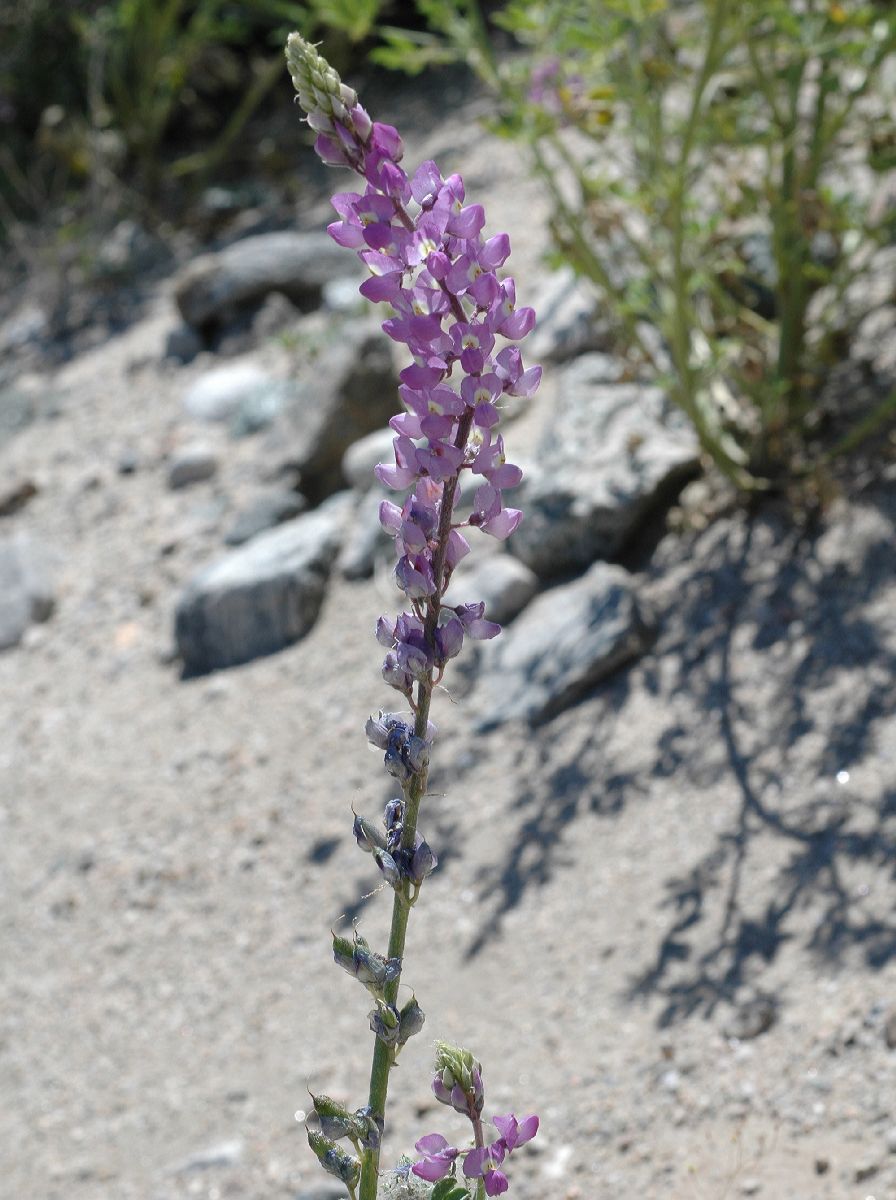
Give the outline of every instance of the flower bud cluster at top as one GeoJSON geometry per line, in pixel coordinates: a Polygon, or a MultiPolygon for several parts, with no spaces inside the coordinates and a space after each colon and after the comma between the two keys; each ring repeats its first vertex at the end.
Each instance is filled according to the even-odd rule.
{"type": "Polygon", "coordinates": [[[353,92],[306,41],[294,33],[287,42],[287,59],[300,102],[317,134],[315,149],[324,162],[350,167],[366,179],[365,193],[339,193],[332,200],[340,219],[328,228],[337,243],[356,250],[371,274],[359,290],[371,302],[388,302],[395,314],[382,325],[388,336],[408,347],[413,362],[401,372],[400,395],[406,410],[392,419],[395,462],[375,468],[379,481],[396,490],[411,489],[402,506],[385,500],[380,507],[380,523],[394,536],[399,557],[394,575],[412,610],[378,623],[377,638],[387,649],[383,671],[385,680],[411,700],[414,683],[439,681],[446,662],[459,652],[465,635],[489,639],[500,629],[484,618],[484,605],[443,606],[440,601],[455,566],[470,550],[460,528],[475,527],[503,540],[520,524],[521,512],[504,505],[502,491],[520,483],[521,470],[506,461],[502,436],[496,432],[502,396],[530,397],[540,383],[540,367],[524,368],[517,342],[534,327],[533,309],[517,307],[514,280],[496,275],[511,252],[507,233],[483,239],[485,215],[481,204],[466,205],[463,181],[458,174],[444,179],[433,161],[424,162],[410,178],[401,167],[402,142],[395,128],[371,120],[353,92]],[[472,512],[464,522],[451,521],[465,470],[473,483],[472,512]]]}

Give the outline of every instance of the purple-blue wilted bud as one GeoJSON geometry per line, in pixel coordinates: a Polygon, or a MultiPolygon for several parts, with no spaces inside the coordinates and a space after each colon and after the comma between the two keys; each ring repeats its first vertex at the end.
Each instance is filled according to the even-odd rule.
{"type": "Polygon", "coordinates": [[[371,1011],[369,1015],[369,1027],[379,1040],[390,1046],[394,1046],[398,1044],[400,1033],[400,1013],[394,1006],[384,1002],[378,1002],[376,1009],[371,1011]]]}
{"type": "Polygon", "coordinates": [[[365,1134],[360,1140],[361,1145],[367,1149],[378,1150],[381,1143],[384,1126],[384,1117],[375,1114],[369,1105],[365,1105],[356,1110],[356,1117],[365,1122],[366,1128],[365,1134]]]}
{"type": "Polygon", "coordinates": [[[427,742],[413,734],[407,726],[395,727],[390,733],[384,758],[387,771],[402,783],[408,782],[412,776],[424,770],[429,763],[429,747],[427,742]]]}
{"type": "Polygon", "coordinates": [[[333,949],[335,962],[360,981],[376,996],[381,995],[383,988],[398,978],[401,971],[401,958],[387,958],[371,950],[365,939],[356,934],[353,943],[333,933],[333,949]]]}
{"type": "Polygon", "coordinates": [[[332,1141],[316,1130],[308,1129],[307,1133],[309,1144],[323,1167],[353,1191],[357,1187],[360,1177],[360,1162],[352,1156],[344,1152],[332,1141]]]}
{"type": "Polygon", "coordinates": [[[380,712],[376,718],[370,717],[366,724],[366,734],[372,745],[385,751],[385,765],[390,774],[404,784],[412,775],[421,771],[428,765],[430,745],[435,732],[435,726],[428,722],[426,739],[420,738],[413,733],[410,725],[398,714],[380,712]]]}
{"type": "Polygon", "coordinates": [[[313,1108],[320,1121],[321,1132],[325,1138],[335,1142],[347,1137],[358,1142],[366,1133],[366,1122],[327,1095],[312,1095],[313,1108]]]}
{"type": "Polygon", "coordinates": [[[386,850],[386,842],[383,836],[373,824],[355,813],[353,825],[353,833],[360,848],[366,852],[370,853],[377,849],[386,850]]]}
{"type": "Polygon", "coordinates": [[[438,863],[437,857],[422,837],[417,833],[414,847],[400,850],[395,853],[402,872],[415,886],[419,887],[427,876],[432,873],[438,863]]]}
{"type": "Polygon", "coordinates": [[[386,805],[383,816],[383,822],[388,833],[390,834],[396,829],[400,829],[404,818],[405,805],[403,800],[399,798],[393,798],[386,805]]]}
{"type": "Polygon", "coordinates": [[[417,1002],[416,997],[412,995],[402,1008],[399,1015],[399,1026],[398,1045],[403,1045],[413,1036],[422,1030],[425,1020],[425,1015],[417,1002]]]}
{"type": "Polygon", "coordinates": [[[394,889],[400,888],[403,874],[396,861],[386,849],[375,849],[372,854],[386,882],[394,889]]]}
{"type": "Polygon", "coordinates": [[[372,746],[381,750],[386,750],[392,730],[397,726],[408,728],[402,714],[390,713],[380,711],[376,717],[371,716],[366,723],[365,730],[368,740],[372,746]]]}

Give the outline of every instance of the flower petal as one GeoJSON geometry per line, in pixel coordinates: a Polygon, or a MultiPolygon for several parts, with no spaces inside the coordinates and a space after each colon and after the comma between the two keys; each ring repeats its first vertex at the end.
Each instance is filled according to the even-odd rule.
{"type": "Polygon", "coordinates": [[[418,1140],[415,1144],[415,1148],[418,1152],[429,1155],[436,1154],[449,1148],[449,1144],[446,1138],[442,1135],[438,1133],[431,1133],[418,1140]]]}

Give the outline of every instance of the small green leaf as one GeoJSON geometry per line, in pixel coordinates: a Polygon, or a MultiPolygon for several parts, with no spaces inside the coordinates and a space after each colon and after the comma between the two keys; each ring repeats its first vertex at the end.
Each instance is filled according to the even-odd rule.
{"type": "Polygon", "coordinates": [[[435,1185],[431,1194],[430,1200],[469,1200],[470,1194],[466,1187],[460,1184],[454,1179],[449,1177],[441,1180],[435,1185]]]}

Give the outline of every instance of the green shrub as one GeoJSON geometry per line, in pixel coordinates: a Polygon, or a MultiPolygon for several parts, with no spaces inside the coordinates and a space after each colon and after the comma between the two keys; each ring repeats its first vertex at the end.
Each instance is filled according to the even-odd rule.
{"type": "MultiPolygon", "coordinates": [[[[893,67],[896,56],[896,10],[887,2],[807,0],[511,0],[492,17],[525,50],[496,58],[478,6],[470,0],[424,0],[421,5],[438,37],[390,32],[380,60],[412,70],[452,55],[467,59],[501,99],[500,132],[524,140],[553,205],[552,228],[558,255],[595,283],[608,302],[626,350],[666,375],[672,396],[693,422],[705,451],[737,485],[751,489],[781,486],[811,470],[819,385],[862,315],[861,281],[873,267],[875,245],[894,237],[893,215],[873,216],[873,177],[896,164],[893,67]]],[[[894,407],[893,401],[862,429],[863,435],[894,407]]]]}

